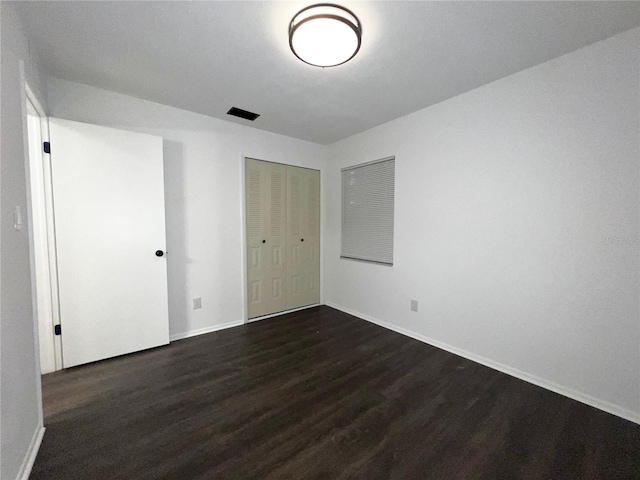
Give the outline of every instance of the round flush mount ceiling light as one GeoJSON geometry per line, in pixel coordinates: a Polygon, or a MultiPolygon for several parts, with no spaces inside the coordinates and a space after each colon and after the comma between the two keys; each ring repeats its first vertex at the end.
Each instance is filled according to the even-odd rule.
{"type": "Polygon", "coordinates": [[[322,67],[336,66],[345,63],[355,56],[360,48],[362,28],[359,20],[352,12],[345,8],[334,4],[316,4],[303,9],[294,16],[289,26],[289,43],[292,51],[300,60],[311,65],[322,67]]]}

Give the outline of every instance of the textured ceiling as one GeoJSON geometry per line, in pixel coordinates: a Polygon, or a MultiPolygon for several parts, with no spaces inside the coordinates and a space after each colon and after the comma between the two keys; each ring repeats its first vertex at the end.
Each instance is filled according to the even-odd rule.
{"type": "Polygon", "coordinates": [[[640,2],[522,2],[384,2],[346,1],[341,3],[355,12],[363,23],[363,43],[360,53],[346,65],[325,69],[309,66],[298,60],[289,50],[287,32],[289,20],[300,9],[314,2],[217,2],[53,2],[16,2],[16,7],[26,31],[41,59],[46,73],[59,78],[79,82],[278,133],[323,144],[331,143],[602,39],[640,25],[640,2]],[[259,113],[261,117],[253,123],[225,115],[231,105],[259,113]]]}

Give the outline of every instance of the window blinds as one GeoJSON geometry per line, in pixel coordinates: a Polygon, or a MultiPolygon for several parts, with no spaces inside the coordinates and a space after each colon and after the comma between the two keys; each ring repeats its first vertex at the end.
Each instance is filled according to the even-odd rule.
{"type": "Polygon", "coordinates": [[[342,238],[341,257],[393,265],[394,204],[395,156],[379,160],[342,169],[342,238]]]}

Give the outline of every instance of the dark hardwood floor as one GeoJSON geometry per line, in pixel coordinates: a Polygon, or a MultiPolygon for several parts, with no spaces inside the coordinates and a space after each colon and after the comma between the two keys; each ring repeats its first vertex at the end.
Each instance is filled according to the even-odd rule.
{"type": "Polygon", "coordinates": [[[32,479],[351,479],[640,479],[640,426],[327,307],[315,308],[181,341],[160,348],[43,376],[46,433],[32,473],[32,479]]]}

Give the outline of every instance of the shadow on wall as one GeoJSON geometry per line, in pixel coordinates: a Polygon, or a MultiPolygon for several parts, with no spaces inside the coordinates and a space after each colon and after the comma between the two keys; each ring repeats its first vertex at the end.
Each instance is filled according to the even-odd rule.
{"type": "Polygon", "coordinates": [[[184,179],[185,175],[185,168],[182,143],[164,139],[163,144],[165,199],[166,236],[168,291],[168,303],[170,335],[191,330],[189,319],[184,315],[187,303],[187,274],[186,235],[185,202],[186,196],[184,179]]]}

